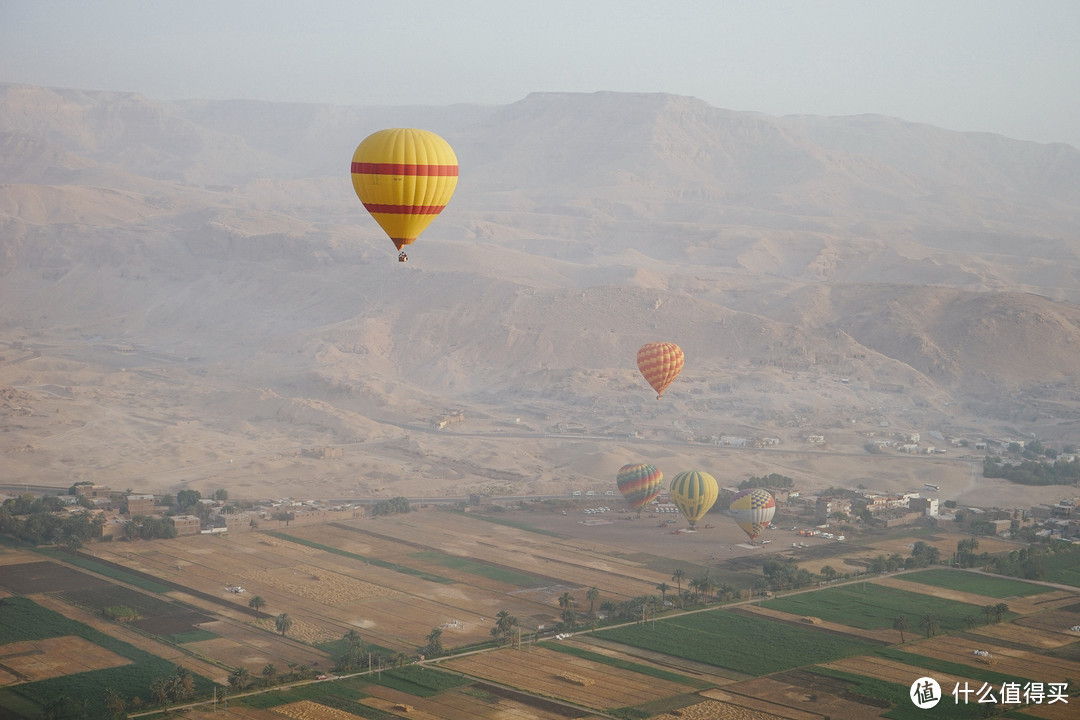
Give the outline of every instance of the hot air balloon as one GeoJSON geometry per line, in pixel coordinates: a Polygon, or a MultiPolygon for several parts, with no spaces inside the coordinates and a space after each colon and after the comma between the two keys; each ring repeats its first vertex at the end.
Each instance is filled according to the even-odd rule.
{"type": "Polygon", "coordinates": [[[644,463],[631,463],[623,466],[618,470],[616,478],[618,489],[633,509],[639,512],[648,504],[658,496],[662,488],[663,473],[652,464],[644,463]]]}
{"type": "Polygon", "coordinates": [[[400,252],[399,261],[408,259],[402,248],[414,242],[421,233],[444,208],[455,190],[458,178],[458,163],[454,151],[444,139],[432,132],[406,128],[379,130],[363,140],[354,153],[351,166],[352,182],[357,195],[365,207],[394,243],[400,252]]]}
{"type": "Polygon", "coordinates": [[[747,534],[750,540],[754,539],[764,531],[774,516],[776,507],[775,499],[769,492],[763,489],[758,488],[741,490],[733,498],[729,508],[737,523],[747,534]]]}
{"type": "Polygon", "coordinates": [[[673,501],[681,512],[688,520],[692,529],[697,521],[707,513],[718,497],[719,487],[715,478],[706,472],[690,471],[677,474],[672,480],[669,489],[673,501]]]}
{"type": "Polygon", "coordinates": [[[637,351],[637,364],[640,372],[657,393],[657,399],[661,399],[665,390],[678,376],[684,364],[684,357],[682,349],[676,344],[669,342],[652,342],[644,345],[637,351]]]}

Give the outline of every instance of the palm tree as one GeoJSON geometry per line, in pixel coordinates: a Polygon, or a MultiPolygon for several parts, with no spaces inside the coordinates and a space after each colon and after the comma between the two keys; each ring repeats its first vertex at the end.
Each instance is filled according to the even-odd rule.
{"type": "Polygon", "coordinates": [[[969,614],[964,617],[963,620],[967,629],[972,629],[977,623],[977,617],[969,614]]]}
{"type": "Polygon", "coordinates": [[[153,702],[167,710],[168,710],[169,695],[167,682],[165,678],[157,678],[152,683],[150,687],[150,691],[153,702]]]}
{"type": "Polygon", "coordinates": [[[985,616],[986,620],[985,624],[989,624],[990,620],[990,616],[995,613],[995,605],[989,604],[982,606],[981,611],[985,616]]]}
{"type": "Polygon", "coordinates": [[[267,663],[262,669],[261,673],[266,680],[268,684],[273,682],[274,678],[276,677],[277,671],[276,666],[272,663],[267,663]]]}
{"type": "Polygon", "coordinates": [[[1006,603],[1002,602],[995,605],[994,607],[995,621],[1000,623],[1004,615],[1009,611],[1009,607],[1006,603]]]}
{"type": "Polygon", "coordinates": [[[830,581],[836,578],[839,573],[830,565],[823,565],[820,570],[820,574],[824,577],[826,581],[830,581]]]}
{"type": "Polygon", "coordinates": [[[444,650],[441,641],[442,629],[439,627],[434,627],[426,637],[427,643],[424,649],[425,656],[432,657],[437,657],[443,654],[444,650]]]}
{"type": "Polygon", "coordinates": [[[563,609],[570,609],[576,607],[576,602],[571,593],[567,591],[560,596],[558,600],[559,607],[563,609]]]}
{"type": "Polygon", "coordinates": [[[589,613],[592,614],[596,603],[600,595],[600,591],[595,587],[591,587],[586,594],[586,598],[589,602],[589,613]]]}
{"type": "Polygon", "coordinates": [[[905,615],[901,614],[895,618],[892,625],[893,629],[898,630],[901,636],[901,643],[905,643],[904,632],[910,629],[909,621],[907,619],[905,615]]]}
{"type": "Polygon", "coordinates": [[[238,690],[242,690],[248,687],[250,683],[250,671],[244,667],[238,667],[229,675],[229,685],[238,690]]]}
{"type": "Polygon", "coordinates": [[[281,613],[275,619],[275,624],[276,630],[284,636],[291,629],[293,622],[288,613],[281,613]]]}
{"type": "Polygon", "coordinates": [[[510,640],[513,633],[518,624],[517,618],[504,609],[499,611],[496,615],[496,625],[491,629],[490,634],[497,639],[500,645],[504,644],[510,640]]]}
{"type": "Polygon", "coordinates": [[[666,605],[666,592],[670,590],[670,586],[663,582],[662,582],[656,586],[656,589],[660,591],[661,595],[661,606],[666,605]]]}
{"type": "Polygon", "coordinates": [[[727,583],[720,583],[717,589],[718,595],[721,600],[728,600],[736,591],[735,587],[727,583]]]}
{"type": "Polygon", "coordinates": [[[940,628],[940,620],[933,612],[925,612],[922,616],[919,622],[920,627],[926,632],[926,637],[928,638],[936,634],[936,633],[940,628]]]}
{"type": "Polygon", "coordinates": [[[110,720],[120,720],[126,717],[126,701],[123,695],[112,687],[104,689],[104,704],[110,720]]]}
{"type": "Polygon", "coordinates": [[[705,601],[707,604],[709,596],[716,588],[716,583],[707,573],[700,581],[699,587],[705,601]]]}
{"type": "Polygon", "coordinates": [[[249,600],[248,607],[254,610],[256,619],[260,618],[259,612],[261,608],[265,606],[266,602],[260,595],[255,595],[249,600]]]}
{"type": "Polygon", "coordinates": [[[692,598],[700,597],[701,592],[701,586],[702,578],[692,578],[688,583],[688,590],[692,598]]]}
{"type": "Polygon", "coordinates": [[[395,665],[399,668],[403,667],[407,658],[406,654],[402,652],[396,652],[391,658],[391,663],[395,665]]]}
{"type": "Polygon", "coordinates": [[[678,568],[674,571],[671,579],[677,583],[677,591],[680,598],[680,607],[682,607],[682,593],[681,582],[686,573],[680,568],[678,568]]]}

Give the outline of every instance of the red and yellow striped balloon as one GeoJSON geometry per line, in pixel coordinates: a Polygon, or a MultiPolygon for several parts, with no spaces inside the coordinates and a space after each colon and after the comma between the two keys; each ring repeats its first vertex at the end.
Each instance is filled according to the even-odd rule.
{"type": "Polygon", "coordinates": [[[351,169],[353,186],[361,202],[398,248],[412,243],[444,208],[455,190],[458,178],[458,162],[453,149],[443,138],[429,131],[405,128],[380,130],[362,141],[353,155],[351,169]]]}
{"type": "Polygon", "coordinates": [[[661,399],[666,388],[674,381],[681,371],[684,363],[684,357],[682,349],[676,344],[669,342],[652,342],[644,345],[637,351],[637,364],[640,372],[657,393],[657,399],[661,399]]]}

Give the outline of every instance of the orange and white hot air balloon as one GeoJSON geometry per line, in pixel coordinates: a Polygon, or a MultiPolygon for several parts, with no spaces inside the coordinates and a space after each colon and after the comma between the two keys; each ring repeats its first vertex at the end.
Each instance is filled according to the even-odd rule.
{"type": "Polygon", "coordinates": [[[351,166],[352,182],[357,196],[400,251],[406,245],[413,243],[436,216],[440,214],[451,198],[458,180],[458,162],[452,147],[437,134],[423,130],[407,128],[379,130],[363,140],[354,153],[351,166]]]}
{"type": "Polygon", "coordinates": [[[684,361],[684,355],[682,349],[676,344],[669,342],[652,342],[644,345],[637,351],[637,364],[640,372],[657,393],[657,399],[661,399],[665,390],[676,379],[683,367],[684,361]]]}

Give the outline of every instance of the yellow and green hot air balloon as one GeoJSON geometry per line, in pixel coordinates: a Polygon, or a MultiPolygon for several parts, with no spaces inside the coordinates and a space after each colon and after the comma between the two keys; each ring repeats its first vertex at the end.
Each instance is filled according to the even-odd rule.
{"type": "Polygon", "coordinates": [[[452,147],[437,134],[423,130],[407,128],[395,128],[375,132],[360,143],[353,156],[351,166],[352,182],[357,195],[365,207],[399,249],[414,242],[435,217],[440,214],[451,198],[458,180],[458,162],[452,147]]]}
{"type": "Polygon", "coordinates": [[[705,515],[715,502],[719,493],[719,487],[715,478],[707,473],[696,471],[690,471],[677,474],[672,480],[669,489],[672,500],[689,522],[691,529],[705,515]]]}
{"type": "Polygon", "coordinates": [[[616,477],[617,486],[620,492],[633,509],[640,513],[643,508],[658,496],[662,488],[663,473],[653,465],[648,463],[632,463],[622,466],[618,471],[616,477]]]}

